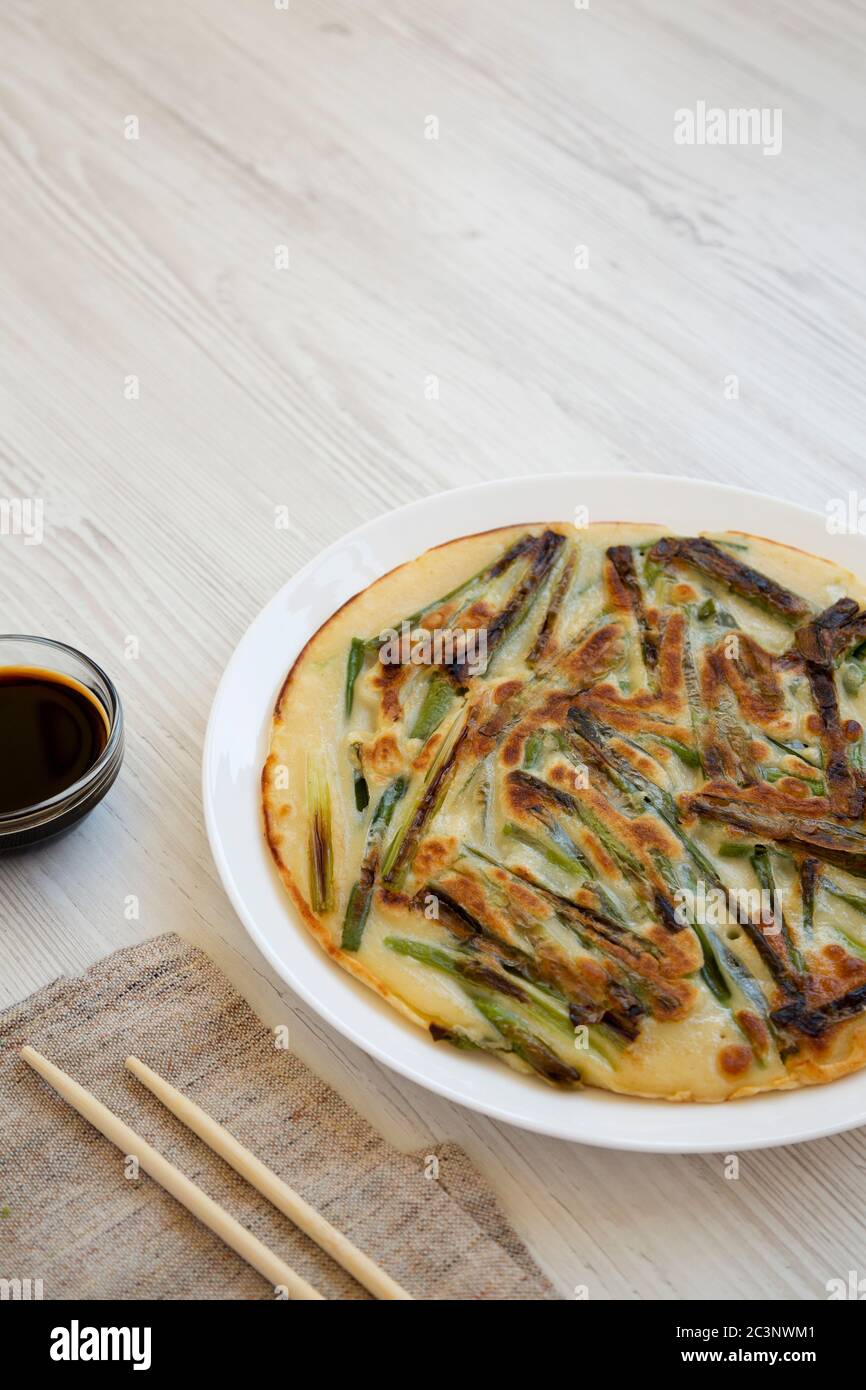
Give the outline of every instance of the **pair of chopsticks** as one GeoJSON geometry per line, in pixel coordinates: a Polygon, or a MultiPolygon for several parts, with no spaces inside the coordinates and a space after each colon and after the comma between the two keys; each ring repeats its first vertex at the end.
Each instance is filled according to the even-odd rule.
{"type": "MultiPolygon", "coordinates": [[[[19,1054],[83,1117],[126,1154],[134,1155],[147,1173],[275,1287],[285,1287],[291,1299],[322,1300],[323,1296],[311,1285],[79,1083],[31,1047],[25,1045],[19,1054]]],[[[408,1293],[213,1118],[135,1056],[126,1057],[126,1066],[172,1113],[375,1296],[380,1299],[412,1300],[408,1293]]]]}

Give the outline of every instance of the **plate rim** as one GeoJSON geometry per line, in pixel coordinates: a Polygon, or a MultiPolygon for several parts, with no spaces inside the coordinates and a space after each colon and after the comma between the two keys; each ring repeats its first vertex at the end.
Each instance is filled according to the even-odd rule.
{"type": "MultiPolygon", "coordinates": [[[[589,470],[583,473],[564,470],[472,482],[426,495],[366,519],[312,556],[274,592],[248,623],[226,663],[212,699],[202,750],[202,801],[208,844],[222,885],[245,931],[282,981],[335,1030],[382,1065],[452,1103],[530,1132],[572,1143],[631,1152],[682,1154],[727,1151],[715,1138],[674,1136],[670,1138],[624,1133],[613,1138],[572,1132],[556,1121],[514,1113],[500,1103],[487,1102],[483,1096],[456,1094],[448,1084],[422,1073],[340,1018],[330,1005],[322,1002],[273,946],[248,907],[236,879],[218,823],[218,813],[211,787],[219,721],[232,677],[253,632],[282,601],[289,590],[300,586],[315,570],[374,527],[447,500],[529,485],[580,483],[612,485],[626,481],[728,493],[827,524],[821,513],[802,504],[730,483],[681,475],[629,470],[589,470]]],[[[796,1132],[762,1133],[738,1138],[732,1150],[738,1152],[808,1142],[866,1125],[866,1094],[859,1111],[828,1124],[801,1125],[796,1132]]],[[[723,1111],[735,1103],[676,1102],[635,1097],[589,1088],[594,1097],[612,1098],[605,1103],[626,1107],[659,1106],[680,1112],[685,1106],[699,1114],[723,1111]]],[[[736,1115],[757,1104],[764,1107],[788,1097],[821,1094],[823,1085],[761,1095],[736,1102],[736,1115]]],[[[304,929],[286,894],[287,919],[304,929]]],[[[866,1070],[851,1075],[866,1081],[866,1070]]],[[[852,1077],[825,1084],[837,1087],[852,1077]]]]}

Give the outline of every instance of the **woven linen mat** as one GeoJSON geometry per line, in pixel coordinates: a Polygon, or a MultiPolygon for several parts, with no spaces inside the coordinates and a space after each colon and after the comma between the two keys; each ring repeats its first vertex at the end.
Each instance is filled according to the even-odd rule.
{"type": "Polygon", "coordinates": [[[128,1177],[124,1155],[85,1121],[17,1056],[27,1042],[82,1083],[328,1298],[367,1299],[368,1293],[180,1123],[124,1068],[124,1057],[133,1052],[197,1102],[419,1299],[551,1300],[558,1297],[501,1213],[493,1194],[459,1147],[445,1143],[413,1156],[400,1153],[274,1037],[205,954],[171,934],[113,954],[76,979],[61,979],[0,1014],[0,1279],[41,1279],[44,1299],[274,1299],[269,1284],[146,1175],[128,1177]]]}

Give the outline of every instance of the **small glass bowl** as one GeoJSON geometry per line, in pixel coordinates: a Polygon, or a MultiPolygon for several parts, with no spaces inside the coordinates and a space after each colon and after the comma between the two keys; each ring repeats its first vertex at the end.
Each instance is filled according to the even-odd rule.
{"type": "Polygon", "coordinates": [[[61,642],[33,636],[0,634],[0,670],[7,667],[34,668],[69,676],[86,688],[99,702],[106,714],[109,730],[108,740],[100,756],[81,778],[60,793],[38,804],[0,814],[0,852],[21,849],[54,837],[70,829],[93,809],[105,795],[117,777],[124,755],[124,721],[120,697],[113,683],[102,669],[81,652],[61,642]]]}

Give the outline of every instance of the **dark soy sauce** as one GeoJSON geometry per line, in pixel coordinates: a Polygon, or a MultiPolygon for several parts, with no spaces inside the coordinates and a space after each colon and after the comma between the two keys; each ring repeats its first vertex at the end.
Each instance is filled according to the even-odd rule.
{"type": "Polygon", "coordinates": [[[66,790],[93,766],[105,748],[109,735],[107,715],[96,698],[77,682],[58,673],[37,669],[8,667],[0,669],[0,815],[32,807],[66,790]]]}

